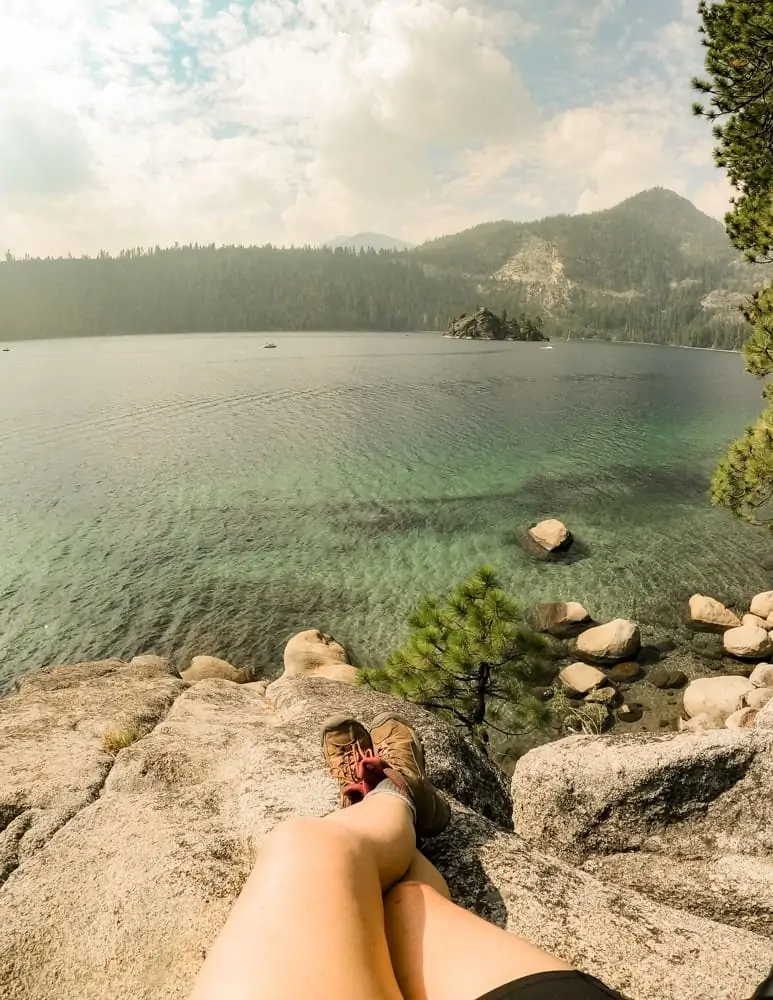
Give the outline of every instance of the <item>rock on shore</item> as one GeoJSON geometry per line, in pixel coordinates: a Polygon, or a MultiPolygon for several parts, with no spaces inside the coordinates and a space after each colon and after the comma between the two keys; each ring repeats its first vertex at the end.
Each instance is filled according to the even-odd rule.
{"type": "Polygon", "coordinates": [[[765,629],[747,625],[726,630],[723,637],[725,651],[736,658],[754,660],[761,660],[773,652],[773,640],[765,629]]]}
{"type": "Polygon", "coordinates": [[[495,765],[458,731],[423,711],[360,687],[316,677],[285,676],[269,686],[211,678],[186,685],[166,661],[155,657],[53,668],[27,677],[0,706],[0,994],[6,1000],[106,1000],[185,1000],[208,948],[222,925],[270,828],[290,815],[322,816],[334,807],[335,789],[319,753],[319,727],[328,715],[343,711],[365,720],[386,709],[397,709],[414,723],[424,737],[430,776],[452,801],[453,825],[430,849],[458,901],[604,979],[632,1000],[692,1000],[696,995],[731,1000],[750,995],[773,961],[770,893],[773,802],[758,790],[771,787],[771,731],[729,731],[705,736],[572,738],[529,753],[519,764],[514,783],[518,834],[512,828],[513,807],[507,781],[495,765]]]}

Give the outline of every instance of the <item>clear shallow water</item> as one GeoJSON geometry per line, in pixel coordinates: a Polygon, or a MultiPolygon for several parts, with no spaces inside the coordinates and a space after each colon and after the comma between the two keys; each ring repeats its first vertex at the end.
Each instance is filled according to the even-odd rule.
{"type": "Polygon", "coordinates": [[[262,335],[171,336],[53,341],[14,345],[0,362],[0,686],[40,665],[152,650],[181,658],[205,651],[274,675],[287,635],[307,626],[331,630],[365,663],[379,658],[402,639],[404,615],[421,594],[448,586],[487,561],[525,605],[539,599],[581,599],[598,618],[626,614],[661,630],[677,624],[680,600],[696,589],[732,599],[772,584],[758,560],[773,547],[764,535],[707,506],[708,475],[725,443],[761,409],[760,390],[736,355],[643,346],[556,342],[551,352],[532,344],[474,344],[425,335],[287,335],[277,336],[278,350],[264,351],[262,335]],[[584,556],[564,563],[534,563],[516,542],[520,529],[545,516],[560,516],[578,536],[584,556]]]}

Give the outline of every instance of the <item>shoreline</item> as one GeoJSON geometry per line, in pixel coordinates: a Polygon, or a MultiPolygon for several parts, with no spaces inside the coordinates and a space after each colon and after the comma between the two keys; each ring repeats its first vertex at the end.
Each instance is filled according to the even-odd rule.
{"type": "MultiPolygon", "coordinates": [[[[553,338],[543,342],[533,341],[504,340],[500,341],[469,337],[455,337],[447,333],[440,333],[442,339],[458,340],[470,342],[491,343],[546,343],[550,344],[575,342],[588,343],[597,343],[624,346],[649,346],[741,355],[742,349],[726,349],[711,347],[703,347],[670,343],[659,343],[655,342],[619,340],[589,337],[553,338]]],[[[435,331],[419,331],[424,334],[431,334],[435,331]]]]}

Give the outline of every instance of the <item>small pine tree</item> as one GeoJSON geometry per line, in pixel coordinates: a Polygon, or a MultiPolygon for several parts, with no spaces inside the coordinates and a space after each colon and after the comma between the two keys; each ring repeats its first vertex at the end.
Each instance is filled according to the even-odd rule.
{"type": "Polygon", "coordinates": [[[507,735],[519,735],[547,722],[551,711],[528,691],[548,657],[546,641],[525,625],[518,607],[499,586],[493,570],[484,565],[469,579],[442,597],[426,596],[408,618],[411,634],[405,645],[392,654],[384,666],[361,671],[363,683],[434,711],[464,727],[472,734],[486,739],[488,729],[507,735]]]}
{"type": "MultiPolygon", "coordinates": [[[[693,85],[708,101],[695,103],[693,111],[713,123],[716,165],[725,169],[736,194],[725,222],[732,243],[753,263],[773,262],[773,47],[773,6],[759,0],[700,0],[699,9],[702,39],[706,52],[707,79],[693,79],[693,85]]],[[[771,522],[769,507],[773,496],[773,407],[769,406],[754,426],[730,448],[713,477],[711,496],[713,501],[746,520],[771,522]]],[[[769,286],[755,296],[746,316],[754,331],[743,349],[749,373],[764,378],[773,375],[773,287],[769,286]]]]}

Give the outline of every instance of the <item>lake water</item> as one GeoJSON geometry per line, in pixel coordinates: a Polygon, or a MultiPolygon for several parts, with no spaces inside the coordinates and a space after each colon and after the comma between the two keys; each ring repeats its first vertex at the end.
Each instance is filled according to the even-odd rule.
{"type": "Polygon", "coordinates": [[[335,634],[364,662],[374,662],[402,639],[404,615],[423,592],[445,588],[487,561],[524,605],[539,599],[581,599],[597,618],[629,614],[658,630],[676,623],[680,602],[694,589],[733,599],[772,585],[759,560],[772,547],[764,535],[707,505],[709,472],[723,446],[762,408],[759,388],[736,355],[642,346],[556,342],[552,351],[533,344],[476,344],[427,335],[285,335],[276,336],[277,350],[262,350],[264,336],[226,335],[64,340],[18,344],[0,359],[0,688],[22,672],[45,664],[152,651],[180,658],[206,651],[271,676],[280,669],[283,641],[300,628],[319,627],[335,634]],[[580,556],[563,563],[535,562],[517,543],[522,527],[548,516],[564,518],[581,542],[580,556]]]}

